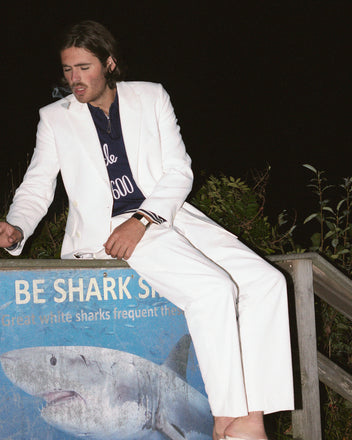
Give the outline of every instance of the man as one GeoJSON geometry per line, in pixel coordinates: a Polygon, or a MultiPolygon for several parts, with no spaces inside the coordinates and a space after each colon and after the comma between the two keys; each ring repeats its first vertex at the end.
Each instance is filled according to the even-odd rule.
{"type": "Polygon", "coordinates": [[[213,440],[227,439],[267,440],[263,422],[263,414],[293,408],[291,361],[285,281],[282,275],[233,236],[185,201],[192,187],[191,161],[185,149],[168,95],[159,84],[119,81],[119,64],[113,36],[100,24],[89,21],[74,26],[64,35],[60,53],[65,79],[73,94],[40,110],[36,147],[30,166],[9,210],[6,223],[0,224],[0,245],[14,255],[18,255],[53,199],[57,174],[61,171],[69,202],[69,211],[62,249],[62,258],[123,258],[162,295],[183,309],[192,338],[214,418],[213,440]]]}

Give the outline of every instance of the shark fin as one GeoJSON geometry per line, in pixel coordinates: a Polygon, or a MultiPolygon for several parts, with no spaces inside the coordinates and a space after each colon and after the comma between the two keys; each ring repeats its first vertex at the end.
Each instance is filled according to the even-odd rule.
{"type": "Polygon", "coordinates": [[[172,440],[186,440],[186,437],[182,430],[177,426],[168,422],[163,418],[159,419],[157,426],[157,430],[163,434],[167,439],[172,440]]]}
{"type": "Polygon", "coordinates": [[[180,339],[170,353],[168,357],[162,365],[166,367],[173,371],[186,381],[186,377],[188,360],[189,350],[191,342],[191,338],[189,334],[186,334],[180,339]]]}

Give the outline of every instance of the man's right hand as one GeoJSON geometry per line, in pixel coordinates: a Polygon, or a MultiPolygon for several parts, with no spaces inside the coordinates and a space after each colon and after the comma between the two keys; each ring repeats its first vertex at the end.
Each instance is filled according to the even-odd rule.
{"type": "Polygon", "coordinates": [[[22,239],[22,235],[20,231],[8,223],[6,222],[0,222],[0,247],[5,248],[11,247],[13,245],[18,242],[22,239]]]}

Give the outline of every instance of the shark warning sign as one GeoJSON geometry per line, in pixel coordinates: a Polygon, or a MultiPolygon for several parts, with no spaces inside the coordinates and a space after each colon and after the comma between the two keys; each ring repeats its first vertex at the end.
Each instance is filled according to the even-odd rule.
{"type": "Polygon", "coordinates": [[[108,440],[127,439],[211,440],[212,417],[183,312],[157,293],[131,268],[98,267],[30,270],[0,270],[0,437],[9,439],[70,440],[80,438],[108,440]]]}

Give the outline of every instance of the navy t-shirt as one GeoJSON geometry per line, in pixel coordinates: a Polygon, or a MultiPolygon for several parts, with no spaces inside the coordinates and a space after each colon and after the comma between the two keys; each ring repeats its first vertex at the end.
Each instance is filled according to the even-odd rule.
{"type": "Polygon", "coordinates": [[[145,198],[136,183],[133,177],[126,152],[122,132],[119,112],[118,97],[117,92],[115,98],[110,108],[108,117],[100,108],[88,104],[89,109],[96,127],[109,177],[110,181],[112,194],[114,199],[112,216],[124,213],[124,212],[137,210],[145,198]]]}

